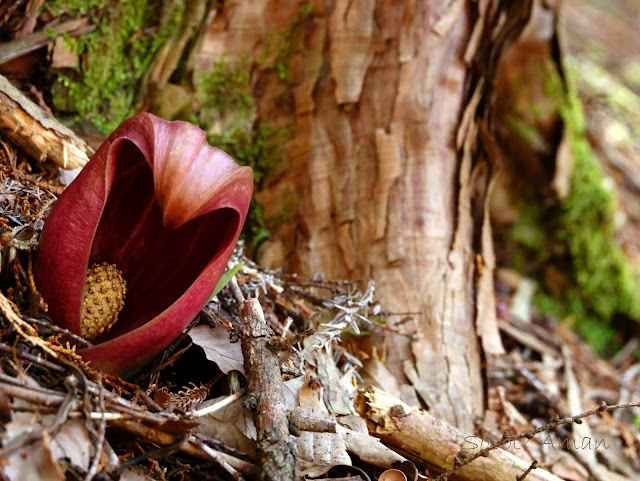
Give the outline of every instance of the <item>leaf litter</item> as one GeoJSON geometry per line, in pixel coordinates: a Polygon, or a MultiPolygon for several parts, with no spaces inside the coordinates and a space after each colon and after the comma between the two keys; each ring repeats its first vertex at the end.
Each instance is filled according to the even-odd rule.
{"type": "MultiPolygon", "coordinates": [[[[0,227],[3,231],[0,288],[9,310],[0,312],[0,421],[1,425],[0,470],[7,479],[57,480],[66,479],[258,479],[260,470],[257,457],[255,415],[242,373],[244,360],[237,337],[239,301],[229,284],[201,311],[196,323],[132,379],[126,380],[98,373],[80,359],[64,340],[70,334],[49,323],[30,273],[38,237],[49,208],[62,188],[56,167],[30,161],[9,144],[0,141],[0,227]]],[[[286,410],[319,427],[306,431],[293,428],[299,474],[331,477],[351,475],[354,479],[378,476],[405,459],[387,438],[378,439],[375,422],[353,406],[365,386],[373,385],[414,406],[424,407],[408,385],[401,385],[384,364],[384,357],[359,342],[386,328],[381,310],[374,300],[375,286],[369,282],[326,281],[320,276],[310,279],[263,269],[243,256],[240,243],[230,264],[244,263],[234,277],[245,298],[258,297],[268,325],[275,333],[274,341],[293,344],[279,351],[286,410]]],[[[489,384],[487,415],[477,434],[488,440],[500,439],[506,432],[522,432],[550,421],[557,413],[573,413],[607,403],[634,401],[640,393],[633,351],[615,359],[615,367],[601,361],[571,333],[550,319],[533,318],[524,323],[501,306],[513,299],[500,299],[499,323],[508,354],[487,364],[489,384]]],[[[640,466],[638,447],[640,438],[630,409],[590,418],[587,433],[593,440],[606,439],[612,447],[599,457],[562,448],[568,432],[557,429],[526,444],[526,454],[515,444],[504,448],[530,460],[544,460],[555,478],[538,478],[533,470],[531,479],[572,479],[585,481],[593,474],[601,479],[633,479],[640,466]]],[[[414,472],[408,479],[424,479],[428,465],[415,458],[419,465],[403,462],[404,474],[414,472]]]]}

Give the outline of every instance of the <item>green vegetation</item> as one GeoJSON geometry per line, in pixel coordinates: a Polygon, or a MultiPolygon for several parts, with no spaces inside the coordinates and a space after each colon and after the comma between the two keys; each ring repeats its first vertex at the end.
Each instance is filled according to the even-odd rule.
{"type": "Polygon", "coordinates": [[[212,112],[223,115],[232,111],[247,116],[251,115],[256,101],[251,95],[249,83],[250,79],[249,71],[250,63],[247,58],[237,64],[231,65],[224,60],[215,61],[210,71],[203,74],[198,83],[198,92],[202,103],[199,114],[199,122],[210,127],[211,121],[210,117],[212,112]]]}
{"type": "Polygon", "coordinates": [[[582,108],[575,88],[571,87],[567,93],[563,88],[557,106],[564,125],[573,159],[573,171],[571,179],[571,191],[567,199],[559,204],[544,207],[539,192],[529,192],[523,195],[520,205],[521,216],[511,231],[511,238],[521,250],[515,260],[524,263],[525,253],[532,254],[538,263],[568,264],[569,277],[560,297],[554,297],[548,292],[538,292],[534,299],[540,311],[550,313],[561,320],[572,316],[576,329],[598,352],[611,354],[616,334],[611,322],[617,315],[640,321],[640,281],[630,267],[621,248],[616,242],[614,221],[615,201],[586,137],[582,108]]]}
{"type": "Polygon", "coordinates": [[[235,265],[231,268],[226,270],[221,277],[218,282],[209,298],[208,303],[225,287],[240,270],[244,265],[244,260],[235,265]]]}
{"type": "Polygon", "coordinates": [[[615,212],[615,202],[610,190],[605,186],[604,178],[585,135],[583,113],[575,90],[568,93],[567,102],[561,112],[566,127],[570,134],[570,143],[574,158],[574,168],[571,194],[564,204],[562,223],[565,227],[564,238],[568,245],[573,262],[577,284],[583,297],[592,300],[589,307],[599,317],[609,321],[616,313],[625,315],[633,319],[640,320],[640,304],[638,279],[632,273],[621,249],[615,240],[614,216],[615,212]]]}
{"type": "Polygon", "coordinates": [[[559,219],[561,229],[555,232],[557,239],[566,243],[571,259],[574,285],[566,294],[566,312],[574,315],[576,319],[575,327],[599,352],[606,352],[616,335],[608,324],[618,314],[640,322],[640,284],[629,266],[622,250],[615,240],[614,216],[615,212],[615,200],[609,189],[605,186],[604,177],[597,160],[594,156],[585,134],[583,113],[576,90],[572,88],[567,94],[565,104],[559,109],[569,136],[569,141],[574,161],[571,192],[568,198],[562,205],[562,212],[559,219]]]}
{"type": "Polygon", "coordinates": [[[54,103],[57,107],[77,113],[79,117],[88,119],[101,131],[108,133],[133,113],[136,92],[154,56],[180,22],[185,6],[181,3],[165,18],[160,18],[160,3],[149,0],[122,0],[116,3],[96,0],[77,0],[73,1],[53,1],[47,6],[55,13],[75,13],[92,10],[96,29],[92,32],[77,38],[66,39],[66,43],[74,49],[81,57],[82,72],[67,72],[58,74],[58,81],[65,89],[54,89],[57,93],[54,103]]]}
{"type": "Polygon", "coordinates": [[[303,32],[301,27],[303,20],[312,13],[313,5],[311,1],[305,1],[299,8],[289,27],[281,34],[277,35],[270,31],[266,41],[261,61],[262,64],[275,53],[275,57],[272,67],[278,74],[279,79],[287,84],[290,84],[289,69],[291,65],[291,61],[300,42],[303,32]]]}
{"type": "MultiPolygon", "coordinates": [[[[254,182],[257,187],[269,173],[275,164],[281,160],[279,137],[284,133],[283,129],[275,130],[265,125],[255,127],[249,131],[239,128],[223,134],[209,136],[208,140],[210,144],[224,150],[240,164],[252,167],[254,174],[254,182]]],[[[248,242],[250,248],[255,247],[271,235],[270,227],[265,219],[261,208],[254,199],[251,204],[245,224],[243,236],[248,242]]]]}
{"type": "Polygon", "coordinates": [[[65,13],[73,15],[80,13],[86,13],[96,9],[104,8],[109,2],[106,0],[53,0],[46,3],[45,7],[51,11],[53,15],[58,16],[65,13]]]}
{"type": "MultiPolygon", "coordinates": [[[[208,140],[210,144],[225,151],[240,164],[249,166],[253,169],[256,188],[259,188],[263,180],[282,159],[281,152],[282,137],[287,128],[274,129],[267,125],[260,125],[255,122],[255,101],[251,94],[250,81],[250,62],[244,59],[235,63],[229,63],[224,60],[216,61],[210,71],[202,74],[197,83],[197,95],[200,100],[200,107],[191,120],[209,133],[208,140]]],[[[262,210],[255,200],[252,200],[242,236],[247,240],[249,249],[254,248],[271,235],[270,227],[264,217],[262,210]]]]}

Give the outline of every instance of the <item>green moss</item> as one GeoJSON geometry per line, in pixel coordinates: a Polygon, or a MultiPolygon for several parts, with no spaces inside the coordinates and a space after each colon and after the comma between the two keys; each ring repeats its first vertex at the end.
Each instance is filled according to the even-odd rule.
{"type": "MultiPolygon", "coordinates": [[[[551,78],[545,85],[545,92],[549,99],[554,100],[562,120],[573,160],[570,195],[562,202],[551,202],[549,197],[536,188],[520,193],[518,204],[520,216],[508,235],[514,246],[513,260],[517,267],[542,280],[542,266],[551,263],[568,275],[567,285],[562,288],[560,297],[555,297],[540,289],[533,301],[541,312],[551,314],[560,319],[572,319],[575,330],[601,353],[610,354],[617,335],[611,324],[612,320],[621,317],[640,321],[640,282],[631,269],[621,248],[616,241],[614,224],[615,198],[605,183],[605,179],[586,137],[582,108],[569,71],[568,76],[569,91],[557,79],[551,78]]],[[[531,143],[535,143],[536,130],[525,125],[511,123],[515,134],[531,143]]]]}
{"type": "Polygon", "coordinates": [[[52,0],[47,2],[43,8],[47,8],[52,12],[54,16],[58,16],[62,14],[76,15],[79,14],[86,13],[95,9],[100,9],[105,7],[109,2],[106,0],[52,0]]]}
{"type": "Polygon", "coordinates": [[[618,343],[616,330],[608,324],[588,310],[588,306],[580,292],[576,287],[571,287],[564,294],[562,299],[556,298],[543,291],[536,291],[533,301],[539,311],[553,316],[564,321],[569,320],[572,327],[597,353],[608,356],[614,354],[618,343]]]}
{"type": "Polygon", "coordinates": [[[89,8],[104,8],[94,15],[96,30],[84,36],[67,40],[81,56],[82,62],[81,72],[58,73],[58,82],[65,86],[66,100],[53,102],[57,105],[67,105],[81,117],[90,120],[99,130],[108,133],[133,113],[133,105],[138,87],[149,67],[154,56],[180,22],[185,6],[181,3],[165,18],[160,18],[160,3],[149,0],[123,0],[113,3],[86,0],[73,2],[58,2],[51,7],[54,12],[59,11],[60,5],[66,4],[65,13],[83,11],[89,8]]]}
{"type": "MultiPolygon", "coordinates": [[[[248,130],[237,128],[225,133],[208,137],[209,143],[225,151],[240,164],[249,166],[253,169],[256,188],[258,188],[265,177],[269,174],[271,170],[282,158],[280,152],[282,135],[287,129],[276,130],[264,125],[260,125],[248,130]]],[[[254,199],[251,204],[245,225],[243,236],[246,240],[250,249],[254,248],[271,235],[271,230],[275,225],[266,221],[261,208],[254,199]]]]}
{"type": "Polygon", "coordinates": [[[260,63],[264,63],[275,54],[271,68],[277,72],[279,79],[287,84],[291,83],[289,76],[289,71],[292,59],[301,41],[303,33],[302,24],[306,17],[310,15],[313,9],[313,5],[311,1],[303,1],[297,11],[289,26],[280,34],[275,34],[272,29],[268,34],[260,63]]]}
{"type": "Polygon", "coordinates": [[[614,225],[615,203],[612,193],[605,185],[602,172],[585,135],[582,109],[576,92],[572,89],[567,95],[567,102],[560,111],[567,130],[574,161],[571,193],[563,205],[562,223],[564,230],[558,233],[561,239],[567,242],[572,261],[575,280],[586,309],[607,322],[616,314],[621,314],[640,321],[640,299],[638,295],[640,284],[631,271],[622,250],[616,241],[614,225]]]}
{"type": "Polygon", "coordinates": [[[231,111],[248,115],[255,105],[255,99],[251,96],[250,85],[249,63],[247,59],[235,64],[229,64],[222,59],[213,63],[212,69],[202,75],[198,81],[197,91],[202,103],[199,114],[201,123],[210,124],[212,110],[223,115],[231,111]]]}
{"type": "MultiPolygon", "coordinates": [[[[253,170],[256,191],[260,189],[264,179],[270,175],[283,159],[281,153],[281,148],[287,128],[276,129],[255,121],[256,107],[251,88],[251,61],[245,58],[232,63],[220,58],[208,72],[197,72],[195,84],[199,108],[193,115],[191,120],[209,133],[208,140],[210,144],[225,151],[241,165],[250,166],[253,170]]],[[[271,230],[293,212],[296,207],[293,202],[285,202],[283,209],[285,213],[277,219],[265,219],[262,209],[254,199],[249,210],[243,233],[244,238],[250,251],[271,235],[271,230]]]]}

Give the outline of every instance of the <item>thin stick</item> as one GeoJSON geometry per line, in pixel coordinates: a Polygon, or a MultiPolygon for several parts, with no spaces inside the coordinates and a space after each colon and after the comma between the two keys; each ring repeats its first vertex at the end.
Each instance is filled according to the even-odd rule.
{"type": "Polygon", "coordinates": [[[597,408],[572,416],[562,418],[556,417],[550,422],[538,428],[526,431],[520,434],[510,435],[506,433],[500,441],[493,443],[477,452],[471,456],[462,460],[458,458],[454,463],[454,467],[437,476],[433,481],[444,481],[448,479],[448,476],[464,466],[481,457],[486,457],[489,452],[504,445],[527,438],[528,439],[542,432],[548,431],[562,425],[575,423],[581,425],[583,417],[584,418],[607,411],[614,411],[620,409],[626,409],[636,407],[640,407],[640,400],[639,402],[612,405],[608,405],[604,402],[597,408]]]}
{"type": "Polygon", "coordinates": [[[237,277],[233,276],[229,283],[229,286],[232,293],[237,302],[241,304],[245,301],[245,298],[240,288],[236,278],[237,277]]]}
{"type": "Polygon", "coordinates": [[[199,449],[215,461],[218,465],[224,469],[237,481],[244,481],[243,476],[234,468],[228,463],[225,460],[221,454],[198,440],[194,440],[196,441],[192,441],[193,445],[199,449]]]}
{"type": "Polygon", "coordinates": [[[98,430],[98,439],[95,448],[95,453],[84,481],[91,481],[94,477],[96,475],[102,455],[105,438],[106,429],[105,406],[103,392],[104,392],[101,375],[99,373],[97,383],[99,388],[98,403],[101,415],[98,430]]]}
{"type": "Polygon", "coordinates": [[[257,299],[249,299],[240,305],[241,330],[240,335],[249,395],[255,402],[258,453],[260,464],[263,468],[261,479],[268,481],[293,481],[297,479],[296,472],[295,444],[291,443],[288,418],[279,366],[278,356],[270,349],[269,342],[276,335],[266,324],[261,306],[257,299]]]}
{"type": "Polygon", "coordinates": [[[57,358],[57,354],[50,348],[48,343],[37,336],[37,332],[35,328],[22,319],[14,312],[10,301],[0,292],[0,311],[14,328],[18,334],[33,345],[41,348],[50,355],[55,358],[57,358]]]}
{"type": "Polygon", "coordinates": [[[227,406],[235,401],[244,395],[244,391],[242,391],[237,393],[233,394],[218,402],[204,408],[197,410],[192,411],[190,414],[191,417],[199,417],[207,415],[215,412],[227,406]]]}

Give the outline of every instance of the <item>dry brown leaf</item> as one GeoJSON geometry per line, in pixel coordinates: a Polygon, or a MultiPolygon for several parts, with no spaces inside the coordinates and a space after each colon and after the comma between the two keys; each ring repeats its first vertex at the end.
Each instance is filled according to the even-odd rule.
{"type": "Polygon", "coordinates": [[[240,342],[231,343],[229,339],[229,330],[223,327],[212,328],[205,325],[200,325],[192,329],[189,333],[193,343],[203,349],[207,358],[217,364],[221,371],[227,374],[231,371],[234,370],[244,373],[243,357],[240,342]]]}
{"type": "MultiPolygon", "coordinates": [[[[244,409],[243,404],[245,396],[214,412],[198,418],[199,423],[198,430],[203,435],[217,439],[229,446],[253,455],[255,454],[255,441],[258,437],[251,410],[244,409]]],[[[299,377],[283,383],[287,409],[292,410],[298,406],[299,393],[304,383],[304,377],[299,377]]],[[[197,409],[202,410],[227,398],[227,395],[218,398],[205,401],[199,405],[197,409]]]]}
{"type": "Polygon", "coordinates": [[[119,481],[154,481],[154,478],[146,474],[145,470],[137,466],[126,468],[119,478],[119,481]]]}
{"type": "MultiPolygon", "coordinates": [[[[251,410],[244,409],[243,404],[244,398],[241,398],[211,414],[199,418],[198,432],[204,435],[218,440],[224,443],[229,447],[241,450],[252,455],[255,454],[255,441],[258,437],[251,410]]],[[[226,395],[215,399],[206,401],[199,406],[199,409],[203,409],[226,398],[226,395]]]]}
{"type": "MultiPolygon", "coordinates": [[[[78,420],[70,420],[65,423],[55,437],[51,438],[44,429],[44,440],[26,446],[16,451],[8,457],[8,464],[2,467],[3,474],[11,481],[62,481],[66,478],[57,460],[63,458],[68,458],[72,464],[88,469],[90,459],[91,441],[85,426],[78,420]]],[[[40,431],[46,425],[53,421],[54,416],[46,416],[39,422],[33,425],[33,417],[28,413],[16,413],[11,422],[6,425],[6,431],[3,436],[4,439],[12,439],[23,433],[40,431]]]]}
{"type": "Polygon", "coordinates": [[[351,459],[347,453],[346,446],[341,436],[337,433],[320,433],[304,432],[297,438],[298,460],[298,465],[302,475],[312,477],[316,477],[324,474],[335,465],[351,465],[351,459]]]}
{"type": "Polygon", "coordinates": [[[63,471],[57,461],[50,448],[48,440],[48,435],[46,435],[43,441],[20,449],[12,454],[7,460],[9,464],[3,466],[2,470],[4,475],[10,481],[63,481],[66,479],[63,471]]]}
{"type": "Polygon", "coordinates": [[[62,68],[76,68],[78,65],[78,54],[74,49],[66,45],[64,36],[59,36],[54,41],[51,56],[51,68],[57,69],[62,68]]]}
{"type": "Polygon", "coordinates": [[[402,462],[407,460],[394,451],[387,447],[378,439],[370,435],[350,430],[338,424],[337,433],[343,440],[348,451],[359,456],[362,461],[377,466],[385,468],[390,468],[393,462],[402,462]]]}
{"type": "Polygon", "coordinates": [[[51,439],[51,450],[57,459],[68,458],[72,464],[85,468],[89,467],[92,442],[88,432],[82,421],[75,419],[66,422],[56,436],[51,439]]]}
{"type": "Polygon", "coordinates": [[[361,385],[372,385],[381,389],[401,399],[402,399],[402,393],[397,379],[397,375],[392,374],[386,365],[386,364],[378,359],[370,358],[363,362],[363,368],[358,371],[362,379],[361,385]]]}
{"type": "MultiPolygon", "coordinates": [[[[344,440],[339,433],[322,433],[304,432],[297,438],[298,466],[303,476],[316,477],[324,474],[332,467],[336,465],[351,465],[351,459],[348,454],[344,440]]],[[[301,388],[299,397],[300,401],[300,407],[310,414],[315,413],[325,416],[329,413],[321,398],[321,389],[316,390],[309,387],[308,383],[304,383],[301,388]]]]}
{"type": "Polygon", "coordinates": [[[299,406],[299,399],[302,387],[305,383],[304,375],[296,378],[283,382],[283,391],[285,399],[285,403],[288,410],[292,411],[299,406]]]}
{"type": "Polygon", "coordinates": [[[305,342],[305,351],[312,353],[319,378],[324,389],[324,397],[325,403],[332,413],[339,415],[346,415],[351,414],[351,405],[356,393],[355,388],[351,382],[352,373],[348,372],[345,374],[341,373],[331,355],[324,350],[313,348],[309,337],[305,342]]]}

